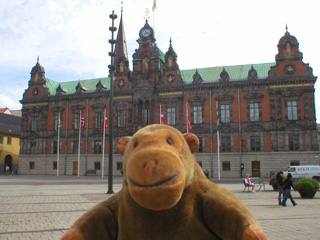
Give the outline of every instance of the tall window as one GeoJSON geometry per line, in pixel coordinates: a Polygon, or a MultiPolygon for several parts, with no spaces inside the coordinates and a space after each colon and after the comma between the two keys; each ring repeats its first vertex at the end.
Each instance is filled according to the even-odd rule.
{"type": "Polygon", "coordinates": [[[78,112],[79,113],[74,113],[73,118],[74,116],[74,123],[73,121],[74,127],[74,129],[79,129],[80,119],[80,113],[78,112]]]}
{"type": "Polygon", "coordinates": [[[94,143],[94,153],[102,153],[102,141],[100,140],[95,140],[94,143]]]}
{"type": "Polygon", "coordinates": [[[143,109],[142,112],[142,121],[143,125],[148,125],[149,123],[149,109],[143,109]]]}
{"type": "Polygon", "coordinates": [[[4,137],[2,136],[0,136],[0,144],[3,144],[3,141],[4,137]]]}
{"type": "Polygon", "coordinates": [[[295,101],[288,101],[287,104],[288,116],[288,120],[297,120],[297,102],[295,101]]]}
{"type": "Polygon", "coordinates": [[[74,154],[78,153],[78,141],[76,140],[72,142],[72,154],[74,154]]]}
{"type": "Polygon", "coordinates": [[[30,154],[35,154],[36,152],[36,142],[30,142],[30,154]]]}
{"type": "Polygon", "coordinates": [[[249,104],[250,114],[250,121],[259,121],[259,104],[257,103],[251,103],[249,104]]]}
{"type": "Polygon", "coordinates": [[[103,126],[103,113],[101,112],[95,112],[94,115],[94,127],[97,128],[102,128],[103,126]]]}
{"type": "Polygon", "coordinates": [[[299,151],[299,137],[298,135],[290,134],[289,137],[289,150],[292,151],[299,151]]]}
{"type": "Polygon", "coordinates": [[[57,141],[53,141],[53,149],[52,150],[53,154],[57,154],[57,144],[58,142],[57,141]]]}
{"type": "Polygon", "coordinates": [[[222,123],[226,123],[230,122],[230,105],[226,104],[228,105],[223,104],[222,106],[221,104],[221,121],[222,123]]]}
{"type": "Polygon", "coordinates": [[[168,125],[175,125],[175,117],[176,115],[175,108],[167,108],[167,121],[168,125]]]}
{"type": "Polygon", "coordinates": [[[204,146],[204,142],[202,138],[200,136],[199,139],[199,145],[198,152],[204,152],[205,150],[204,146]]]}
{"type": "Polygon", "coordinates": [[[221,137],[221,151],[224,152],[231,152],[231,138],[229,137],[221,137]]]}
{"type": "Polygon", "coordinates": [[[258,136],[251,136],[250,139],[250,143],[251,151],[261,151],[261,146],[260,137],[258,136]]]}
{"type": "Polygon", "coordinates": [[[201,124],[202,122],[202,106],[194,106],[193,109],[193,124],[201,124]]]}
{"type": "Polygon", "coordinates": [[[31,119],[30,128],[31,131],[37,131],[38,125],[38,116],[36,115],[31,115],[31,119]]]}
{"type": "MultiPolygon", "coordinates": [[[[54,131],[55,129],[57,132],[58,129],[59,120],[58,122],[59,115],[59,112],[54,112],[53,119],[54,117],[54,131]]],[[[60,129],[62,125],[62,113],[60,113],[60,129]]]]}
{"type": "Polygon", "coordinates": [[[117,126],[120,127],[125,127],[126,125],[126,111],[118,111],[117,114],[117,126]]]}
{"type": "Polygon", "coordinates": [[[7,137],[7,145],[11,145],[12,143],[12,137],[7,137]]]}

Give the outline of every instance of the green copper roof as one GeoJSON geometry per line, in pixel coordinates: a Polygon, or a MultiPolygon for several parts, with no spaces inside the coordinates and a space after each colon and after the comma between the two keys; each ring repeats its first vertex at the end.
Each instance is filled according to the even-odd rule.
{"type": "MultiPolygon", "coordinates": [[[[221,77],[220,78],[220,74],[225,67],[225,71],[229,74],[229,81],[248,80],[248,73],[252,66],[256,70],[258,79],[266,79],[268,76],[268,72],[275,63],[272,63],[251,64],[245,65],[240,65],[220,67],[203,68],[199,69],[194,69],[184,70],[180,71],[182,77],[185,83],[192,83],[195,72],[198,71],[204,82],[219,82],[221,77]]],[[[110,85],[110,78],[97,78],[99,79],[78,80],[80,81],[63,82],[59,83],[52,80],[48,79],[46,85],[49,90],[51,95],[56,95],[57,91],[56,91],[60,84],[65,94],[75,94],[77,85],[80,83],[83,89],[87,92],[95,92],[97,88],[96,86],[100,80],[104,88],[109,89],[110,85]]],[[[162,51],[159,51],[161,52],[161,58],[165,56],[162,51]]]]}
{"type": "Polygon", "coordinates": [[[229,81],[233,81],[246,80],[248,79],[248,72],[251,68],[251,65],[257,71],[257,75],[258,79],[264,79],[268,77],[268,72],[270,69],[270,67],[275,65],[276,63],[272,62],[274,63],[251,64],[246,65],[242,65],[214,67],[198,69],[183,70],[181,71],[181,75],[183,79],[186,83],[192,83],[193,81],[193,76],[197,70],[204,82],[217,82],[221,79],[220,74],[223,70],[224,67],[226,71],[229,75],[229,81]]]}
{"type": "Polygon", "coordinates": [[[100,78],[96,79],[92,79],[75,81],[67,82],[63,82],[59,83],[49,79],[45,79],[47,80],[46,86],[47,86],[49,90],[51,95],[56,95],[56,91],[60,84],[64,92],[65,90],[65,94],[73,94],[76,92],[76,88],[79,83],[80,83],[83,89],[87,92],[95,92],[97,88],[96,86],[100,80],[104,88],[109,89],[110,85],[110,78],[100,78]]]}

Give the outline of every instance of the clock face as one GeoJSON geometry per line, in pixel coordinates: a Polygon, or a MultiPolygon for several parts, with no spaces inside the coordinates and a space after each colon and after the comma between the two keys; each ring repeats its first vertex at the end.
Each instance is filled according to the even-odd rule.
{"type": "Polygon", "coordinates": [[[34,88],[32,92],[32,93],[35,97],[39,92],[39,89],[38,88],[34,88]]]}
{"type": "Polygon", "coordinates": [[[148,37],[151,33],[150,29],[146,29],[144,30],[143,30],[142,34],[144,37],[148,37]]]}

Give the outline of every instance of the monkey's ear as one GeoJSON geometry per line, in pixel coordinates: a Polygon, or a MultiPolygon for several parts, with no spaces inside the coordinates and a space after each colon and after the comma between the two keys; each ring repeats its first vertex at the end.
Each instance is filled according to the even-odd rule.
{"type": "Polygon", "coordinates": [[[199,139],[198,138],[195,134],[190,133],[187,133],[183,134],[183,135],[192,153],[196,152],[198,150],[200,143],[199,139]]]}
{"type": "Polygon", "coordinates": [[[123,137],[118,140],[116,148],[118,152],[119,152],[122,156],[124,152],[127,144],[132,137],[128,136],[124,136],[126,137],[123,137]]]}

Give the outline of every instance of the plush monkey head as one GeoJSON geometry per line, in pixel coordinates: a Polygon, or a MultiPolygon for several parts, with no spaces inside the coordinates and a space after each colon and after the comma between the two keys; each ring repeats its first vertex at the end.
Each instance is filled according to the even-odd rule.
{"type": "Polygon", "coordinates": [[[162,210],[171,208],[177,204],[181,197],[185,188],[190,185],[194,175],[194,170],[196,162],[193,153],[199,148],[199,140],[196,135],[190,133],[182,135],[177,129],[166,125],[156,125],[150,125],[140,130],[131,137],[124,137],[119,140],[117,145],[117,149],[123,156],[124,185],[126,185],[131,196],[138,204],[145,208],[153,210],[162,210]]]}

